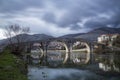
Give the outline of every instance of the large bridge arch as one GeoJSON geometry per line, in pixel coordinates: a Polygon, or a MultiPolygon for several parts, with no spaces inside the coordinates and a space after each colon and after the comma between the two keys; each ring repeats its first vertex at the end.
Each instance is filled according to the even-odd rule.
{"type": "Polygon", "coordinates": [[[59,40],[53,40],[49,42],[47,47],[47,51],[49,46],[51,44],[49,43],[55,42],[62,45],[65,49],[65,55],[64,59],[62,63],[65,64],[67,61],[69,57],[69,51],[70,53],[69,48],[65,41],[59,40]]]}
{"type": "Polygon", "coordinates": [[[78,51],[86,51],[87,55],[86,56],[85,64],[89,62],[90,61],[90,57],[91,49],[90,45],[87,41],[81,40],[76,40],[73,42],[71,54],[73,51],[76,51],[73,49],[74,45],[84,45],[85,47],[85,48],[80,50],[80,48],[76,49],[77,52],[78,51]]]}

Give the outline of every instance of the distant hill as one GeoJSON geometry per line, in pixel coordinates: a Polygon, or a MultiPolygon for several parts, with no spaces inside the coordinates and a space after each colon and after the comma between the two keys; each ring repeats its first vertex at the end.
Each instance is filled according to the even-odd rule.
{"type": "Polygon", "coordinates": [[[91,33],[104,34],[109,34],[120,33],[120,28],[113,28],[105,27],[101,27],[103,28],[98,28],[93,30],[87,33],[91,33]]]}
{"type": "Polygon", "coordinates": [[[65,39],[67,37],[68,38],[72,38],[70,37],[75,38],[81,38],[91,41],[96,41],[98,36],[100,36],[102,34],[112,34],[119,33],[120,35],[120,28],[113,28],[105,27],[101,27],[103,28],[98,28],[86,33],[72,34],[67,35],[61,36],[63,38],[65,36],[65,39]]]}
{"type": "Polygon", "coordinates": [[[76,34],[69,34],[62,36],[58,37],[61,38],[72,38],[78,36],[85,34],[86,33],[78,33],[76,34]]]}
{"type": "MultiPolygon", "coordinates": [[[[22,37],[22,40],[27,42],[28,41],[34,41],[43,40],[51,38],[55,38],[52,36],[51,36],[43,34],[36,34],[32,35],[26,34],[21,34],[17,36],[22,37]]],[[[4,40],[0,40],[0,45],[1,47],[3,43],[4,44],[8,43],[8,40],[6,39],[2,39],[4,40]]],[[[13,38],[12,38],[15,43],[16,41],[14,40],[16,40],[14,36],[13,38]]]]}
{"type": "Polygon", "coordinates": [[[34,41],[47,39],[52,38],[53,38],[55,37],[44,34],[35,34],[31,35],[25,34],[23,34],[18,36],[22,36],[25,40],[26,41],[34,41]]]}

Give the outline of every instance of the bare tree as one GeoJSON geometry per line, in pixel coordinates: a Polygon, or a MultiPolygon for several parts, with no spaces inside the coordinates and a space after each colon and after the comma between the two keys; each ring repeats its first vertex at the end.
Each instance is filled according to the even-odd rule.
{"type": "Polygon", "coordinates": [[[26,37],[21,34],[25,34],[29,33],[30,29],[29,27],[22,27],[16,24],[14,25],[12,25],[5,27],[5,36],[7,37],[10,47],[13,52],[16,51],[20,53],[22,49],[22,44],[21,43],[25,42],[25,39],[24,38],[26,37]]]}

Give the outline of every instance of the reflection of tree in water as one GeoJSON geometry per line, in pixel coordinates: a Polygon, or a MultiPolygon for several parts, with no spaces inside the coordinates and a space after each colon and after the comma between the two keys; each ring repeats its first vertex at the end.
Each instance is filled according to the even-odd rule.
{"type": "Polygon", "coordinates": [[[115,66],[119,68],[120,70],[120,54],[114,55],[115,58],[114,59],[115,66]]]}
{"type": "Polygon", "coordinates": [[[63,52],[61,52],[61,57],[64,58],[65,58],[65,55],[67,55],[63,52]]]}
{"type": "Polygon", "coordinates": [[[120,48],[120,35],[118,35],[116,39],[113,41],[113,45],[120,48]]]}

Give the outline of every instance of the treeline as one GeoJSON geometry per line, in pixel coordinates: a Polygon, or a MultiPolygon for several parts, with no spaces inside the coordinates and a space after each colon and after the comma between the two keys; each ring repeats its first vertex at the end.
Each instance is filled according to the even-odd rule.
{"type": "Polygon", "coordinates": [[[23,42],[27,41],[26,40],[24,35],[22,34],[28,34],[30,32],[30,28],[28,27],[23,27],[17,24],[13,24],[15,25],[10,25],[6,27],[5,26],[5,30],[4,34],[7,38],[8,42],[8,46],[12,53],[19,55],[24,49],[23,50],[24,46],[23,42]]]}

